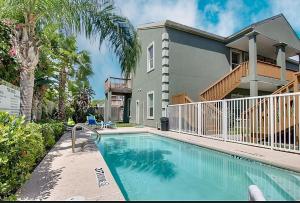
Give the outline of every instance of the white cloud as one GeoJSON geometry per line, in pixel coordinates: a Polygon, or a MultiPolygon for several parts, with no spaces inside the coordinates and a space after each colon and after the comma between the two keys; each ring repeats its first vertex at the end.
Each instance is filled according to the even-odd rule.
{"type": "Polygon", "coordinates": [[[241,18],[241,11],[242,11],[244,6],[245,6],[242,1],[238,1],[239,3],[235,1],[229,1],[223,6],[221,6],[221,5],[217,3],[213,3],[206,5],[203,12],[201,16],[200,28],[219,35],[224,36],[228,36],[232,34],[242,25],[241,18]],[[208,19],[212,16],[218,20],[215,22],[210,19],[208,19]]]}
{"type": "Polygon", "coordinates": [[[121,0],[116,0],[116,6],[124,16],[126,16],[133,24],[137,26],[143,24],[151,22],[157,22],[162,21],[167,19],[171,20],[190,26],[196,26],[197,22],[197,4],[196,0],[150,0],[152,1],[146,0],[125,0],[127,1],[121,0]]]}

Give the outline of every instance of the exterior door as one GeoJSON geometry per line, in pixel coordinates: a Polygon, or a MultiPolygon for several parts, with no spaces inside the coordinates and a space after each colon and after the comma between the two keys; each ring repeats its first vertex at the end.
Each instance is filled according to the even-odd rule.
{"type": "Polygon", "coordinates": [[[232,69],[235,69],[242,61],[242,52],[237,50],[232,50],[231,53],[231,65],[232,69]]]}
{"type": "Polygon", "coordinates": [[[140,104],[139,100],[136,100],[136,124],[140,124],[140,104]]]}

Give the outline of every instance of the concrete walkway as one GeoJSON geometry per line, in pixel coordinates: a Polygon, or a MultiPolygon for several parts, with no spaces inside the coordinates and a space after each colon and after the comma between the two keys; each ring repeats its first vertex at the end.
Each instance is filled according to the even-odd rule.
{"type": "Polygon", "coordinates": [[[93,141],[89,140],[89,136],[85,133],[77,132],[76,153],[72,153],[71,142],[71,137],[70,133],[66,133],[55,146],[46,156],[34,171],[30,180],[17,192],[18,200],[64,200],[68,199],[87,200],[125,200],[119,189],[104,160],[93,141]],[[98,187],[96,179],[96,175],[94,169],[102,167],[104,171],[105,176],[109,183],[109,185],[98,187]]]}

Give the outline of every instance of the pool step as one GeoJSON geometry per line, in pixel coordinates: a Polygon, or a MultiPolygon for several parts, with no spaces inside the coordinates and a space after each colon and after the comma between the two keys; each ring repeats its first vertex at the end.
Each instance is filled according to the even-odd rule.
{"type": "Polygon", "coordinates": [[[292,180],[296,181],[296,182],[300,187],[300,176],[292,175],[291,176],[295,178],[292,180]]]}
{"type": "Polygon", "coordinates": [[[266,174],[267,177],[282,190],[287,193],[290,198],[294,200],[299,200],[300,198],[300,190],[299,181],[296,179],[299,177],[295,176],[289,175],[285,177],[279,176],[272,174],[266,174]]]}
{"type": "Polygon", "coordinates": [[[286,200],[286,194],[283,194],[280,190],[279,192],[278,188],[267,179],[263,173],[262,176],[260,176],[250,172],[246,172],[246,175],[251,182],[256,185],[260,188],[264,196],[267,200],[286,200]]]}

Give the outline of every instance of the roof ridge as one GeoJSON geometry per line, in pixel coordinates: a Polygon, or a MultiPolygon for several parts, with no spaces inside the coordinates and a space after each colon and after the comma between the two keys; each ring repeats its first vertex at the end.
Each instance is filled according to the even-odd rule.
{"type": "Polygon", "coordinates": [[[232,34],[228,36],[223,36],[213,33],[194,27],[180,23],[167,19],[162,21],[156,22],[151,22],[140,25],[137,29],[157,28],[157,27],[168,26],[175,28],[180,28],[184,31],[191,32],[198,34],[203,35],[214,38],[218,40],[225,41],[229,40],[235,37],[244,32],[248,32],[249,29],[252,29],[257,26],[262,24],[280,17],[283,17],[287,22],[298,38],[299,39],[298,35],[285,17],[283,13],[278,14],[270,17],[256,22],[249,25],[232,34]]]}

